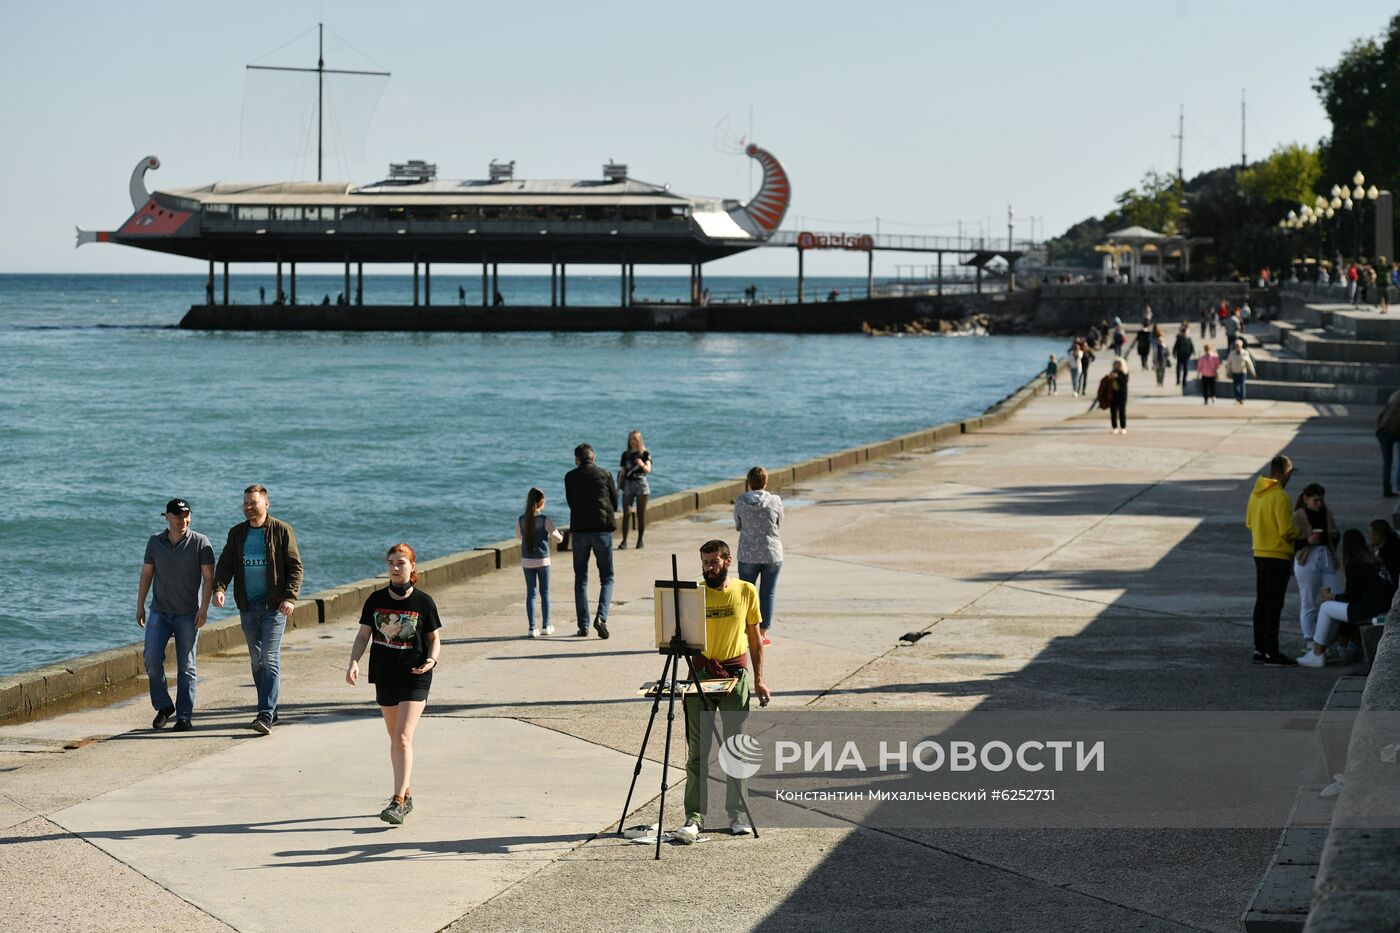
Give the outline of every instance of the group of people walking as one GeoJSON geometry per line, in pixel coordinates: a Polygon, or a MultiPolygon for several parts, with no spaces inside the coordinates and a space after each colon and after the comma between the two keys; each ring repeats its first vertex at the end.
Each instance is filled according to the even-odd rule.
{"type": "Polygon", "coordinates": [[[1256,572],[1256,598],[1253,615],[1254,643],[1253,663],[1275,666],[1325,667],[1328,654],[1345,663],[1360,657],[1359,627],[1389,610],[1400,575],[1400,540],[1387,520],[1371,520],[1365,532],[1355,527],[1341,533],[1325,500],[1325,490],[1319,483],[1308,484],[1294,501],[1284,491],[1293,473],[1293,463],[1281,454],[1271,460],[1269,476],[1258,476],[1246,508],[1246,525],[1251,532],[1256,572]],[[1279,643],[1281,616],[1290,576],[1297,580],[1300,599],[1300,628],[1305,648],[1297,658],[1284,654],[1279,643]]]}

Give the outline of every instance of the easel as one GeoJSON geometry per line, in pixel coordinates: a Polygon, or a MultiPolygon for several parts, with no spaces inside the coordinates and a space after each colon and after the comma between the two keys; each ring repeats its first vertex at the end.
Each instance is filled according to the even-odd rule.
{"type": "MultiPolygon", "coordinates": [[[[708,713],[712,711],[703,689],[688,648],[681,632],[680,590],[694,590],[700,585],[692,580],[683,581],[678,578],[677,556],[672,553],[672,578],[668,581],[657,581],[656,588],[671,590],[674,603],[675,631],[666,646],[657,650],[666,657],[657,689],[617,832],[622,832],[641,770],[651,731],[658,713],[662,692],[666,692],[668,701],[666,731],[660,789],[660,807],[657,822],[655,860],[661,859],[666,794],[669,787],[668,779],[676,688],[672,678],[678,677],[681,658],[685,660],[703,712],[708,713]]],[[[759,834],[749,808],[746,794],[741,794],[740,798],[755,840],[759,834]]],[[[721,741],[715,717],[709,716],[710,724],[716,748],[721,741]]]]}

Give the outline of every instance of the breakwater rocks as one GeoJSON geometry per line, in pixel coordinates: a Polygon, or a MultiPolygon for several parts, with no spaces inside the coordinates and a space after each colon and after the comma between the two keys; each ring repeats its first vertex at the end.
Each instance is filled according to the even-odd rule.
{"type": "MultiPolygon", "coordinates": [[[[929,318],[916,319],[900,327],[886,328],[874,328],[867,322],[863,322],[861,330],[869,336],[985,336],[993,332],[990,317],[981,314],[955,321],[929,318]]],[[[1024,331],[1008,330],[1001,333],[1016,333],[1024,331]]]]}

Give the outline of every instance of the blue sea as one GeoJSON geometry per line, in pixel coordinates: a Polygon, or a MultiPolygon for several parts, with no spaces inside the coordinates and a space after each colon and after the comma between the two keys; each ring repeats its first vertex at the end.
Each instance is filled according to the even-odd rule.
{"type": "MultiPolygon", "coordinates": [[[[304,593],[380,573],[385,546],[407,539],[424,560],[509,537],[529,486],[541,486],[559,523],[568,522],[561,483],[577,443],[590,442],[604,466],[615,466],[629,429],[640,429],[655,459],[654,496],[739,475],[755,464],[778,465],[977,413],[1038,373],[1060,339],[1019,337],[888,339],[868,337],[659,333],[266,333],[182,331],[173,326],[204,293],[203,275],[0,275],[0,555],[11,570],[0,595],[0,675],[139,640],[133,613],[145,541],[165,527],[159,513],[172,496],[191,501],[194,527],[221,547],[228,527],[240,521],[241,489],[256,481],[270,488],[271,513],[295,526],[306,565],[304,593]]],[[[615,303],[617,278],[576,276],[569,281],[570,304],[615,303]]],[[[512,304],[548,303],[548,276],[503,276],[501,290],[512,304]]],[[[793,279],[706,277],[713,294],[738,294],[750,284],[775,297],[795,291],[793,279]]],[[[638,299],[681,299],[688,290],[687,278],[637,276],[638,299]]],[[[366,303],[410,301],[410,279],[367,276],[366,303]]],[[[434,276],[434,295],[455,300],[458,283],[479,299],[479,277],[434,276]]],[[[303,276],[298,283],[303,300],[340,291],[340,276],[303,276]]],[[[234,278],[234,301],[255,301],[259,284],[273,292],[271,275],[234,278]]],[[[864,279],[815,279],[812,289],[864,292],[864,279]]]]}

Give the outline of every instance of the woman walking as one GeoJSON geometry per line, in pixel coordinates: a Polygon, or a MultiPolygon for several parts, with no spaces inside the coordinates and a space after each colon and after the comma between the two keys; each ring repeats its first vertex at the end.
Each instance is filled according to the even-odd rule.
{"type": "Polygon", "coordinates": [[[1156,378],[1156,382],[1159,387],[1164,385],[1164,378],[1169,355],[1160,326],[1154,326],[1152,330],[1151,345],[1151,356],[1156,378]]]}
{"type": "Polygon", "coordinates": [[[1233,348],[1226,362],[1226,369],[1231,377],[1233,384],[1234,396],[1236,404],[1244,405],[1246,397],[1246,384],[1247,378],[1257,378],[1256,372],[1252,358],[1245,348],[1242,340],[1236,339],[1233,344],[1233,348]]]}
{"type": "Polygon", "coordinates": [[[1200,384],[1204,404],[1213,404],[1216,399],[1216,385],[1221,362],[1219,356],[1213,350],[1211,344],[1204,342],[1202,353],[1197,362],[1198,380],[1200,384]]]}
{"type": "Polygon", "coordinates": [[[1349,529],[1341,538],[1341,556],[1347,589],[1345,593],[1333,594],[1329,588],[1321,592],[1324,601],[1320,606],[1313,647],[1298,658],[1298,664],[1309,667],[1325,667],[1325,649],[1343,626],[1365,623],[1388,610],[1396,589],[1395,584],[1386,578],[1380,561],[1369,549],[1365,538],[1358,529],[1349,529]]]}
{"type": "Polygon", "coordinates": [[[1075,338],[1070,345],[1069,370],[1072,382],[1072,397],[1078,397],[1080,393],[1081,363],[1083,354],[1079,338],[1075,338]]]}
{"type": "Polygon", "coordinates": [[[516,537],[522,541],[521,562],[526,589],[527,638],[553,635],[555,630],[550,621],[550,545],[562,542],[562,533],[558,531],[551,519],[542,511],[546,503],[546,497],[542,490],[532,487],[527,494],[524,511],[518,518],[516,526],[516,537]],[[537,590],[540,606],[540,628],[536,629],[534,607],[537,590]]]}
{"type": "Polygon", "coordinates": [[[1097,398],[1097,403],[1100,408],[1110,410],[1112,434],[1126,434],[1126,410],[1129,377],[1126,361],[1120,357],[1114,360],[1111,371],[1100,381],[1097,398]]]}
{"type": "Polygon", "coordinates": [[[768,474],[762,466],[755,466],[749,470],[746,479],[747,490],[735,501],[734,522],[739,535],[738,551],[739,575],[742,581],[757,584],[760,608],[760,630],[764,646],[770,644],[768,633],[773,623],[776,585],[783,561],[783,549],[779,535],[783,514],[783,505],[780,497],[767,491],[768,474]]]}
{"type": "Polygon", "coordinates": [[[651,453],[646,449],[640,432],[635,430],[628,433],[626,450],[622,453],[619,471],[619,488],[622,498],[622,537],[619,548],[626,548],[632,507],[635,502],[637,538],[636,548],[644,547],[645,516],[649,493],[648,476],[652,470],[651,453]]]}
{"type": "Polygon", "coordinates": [[[1091,363],[1097,359],[1087,341],[1080,341],[1081,352],[1080,365],[1079,394],[1087,396],[1088,388],[1088,375],[1091,363]]]}
{"type": "Polygon", "coordinates": [[[410,782],[413,759],[412,744],[414,732],[425,707],[439,655],[441,623],[435,603],[429,595],[417,589],[416,554],[408,543],[394,544],[386,553],[389,585],[372,593],[364,604],[346,675],[347,684],[356,685],[359,677],[359,660],[368,644],[372,643],[368,680],[375,685],[377,701],[388,732],[394,784],[392,800],[379,815],[383,821],[397,825],[414,809],[410,782]]]}
{"type": "Polygon", "coordinates": [[[1323,589],[1337,590],[1338,586],[1336,557],[1333,549],[1341,538],[1325,501],[1325,488],[1315,483],[1305,487],[1297,498],[1293,518],[1300,534],[1295,539],[1294,574],[1298,583],[1300,599],[1300,628],[1305,641],[1305,649],[1311,650],[1314,640],[1320,595],[1323,589]]]}
{"type": "Polygon", "coordinates": [[[1138,332],[1134,339],[1137,352],[1140,358],[1141,366],[1141,370],[1147,370],[1149,367],[1148,361],[1152,343],[1152,334],[1148,329],[1144,328],[1138,332]]]}

